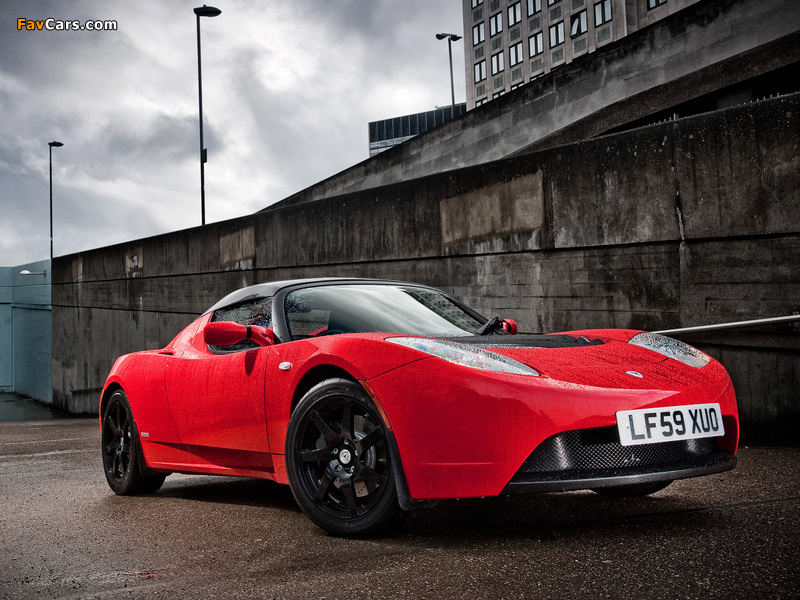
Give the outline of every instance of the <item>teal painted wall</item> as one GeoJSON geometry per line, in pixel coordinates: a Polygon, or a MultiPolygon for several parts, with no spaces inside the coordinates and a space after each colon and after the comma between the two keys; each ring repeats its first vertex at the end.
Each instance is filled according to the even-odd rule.
{"type": "Polygon", "coordinates": [[[46,260],[17,266],[0,268],[0,390],[14,392],[48,403],[52,403],[52,325],[50,260],[46,260]],[[27,270],[31,274],[22,274],[27,270]]]}

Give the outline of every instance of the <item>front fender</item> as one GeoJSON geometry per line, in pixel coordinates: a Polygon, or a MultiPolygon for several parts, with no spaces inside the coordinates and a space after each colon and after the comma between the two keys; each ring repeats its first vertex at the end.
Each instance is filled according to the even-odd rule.
{"type": "MultiPolygon", "coordinates": [[[[322,373],[338,371],[337,376],[345,375],[356,381],[365,381],[422,359],[417,351],[383,341],[386,334],[342,334],[328,337],[314,338],[279,344],[270,348],[270,355],[266,370],[267,383],[265,393],[266,417],[270,446],[275,455],[282,456],[289,421],[291,417],[292,401],[307,375],[314,376],[314,371],[322,373]]],[[[281,482],[280,469],[276,468],[276,474],[281,482]]],[[[282,464],[282,458],[276,458],[276,464],[282,464]]]]}

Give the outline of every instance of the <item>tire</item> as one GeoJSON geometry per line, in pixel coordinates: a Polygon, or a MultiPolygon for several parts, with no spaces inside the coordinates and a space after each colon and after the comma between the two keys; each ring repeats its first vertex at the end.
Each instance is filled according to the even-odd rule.
{"type": "Polygon", "coordinates": [[[346,537],[363,537],[379,533],[394,524],[402,514],[398,501],[394,457],[385,427],[379,412],[365,391],[355,382],[343,379],[329,379],[313,387],[302,399],[292,415],[287,432],[285,453],[287,472],[293,495],[305,514],[317,525],[330,534],[346,537]]]}
{"type": "Polygon", "coordinates": [[[624,485],[593,489],[594,492],[600,495],[608,497],[637,497],[649,495],[657,492],[665,488],[672,483],[671,479],[666,481],[661,481],[637,484],[624,485]]]}
{"type": "Polygon", "coordinates": [[[110,488],[118,495],[131,495],[153,493],[161,487],[167,475],[150,470],[144,463],[138,436],[138,432],[127,397],[122,390],[116,390],[105,405],[102,424],[102,456],[104,472],[110,488]]]}

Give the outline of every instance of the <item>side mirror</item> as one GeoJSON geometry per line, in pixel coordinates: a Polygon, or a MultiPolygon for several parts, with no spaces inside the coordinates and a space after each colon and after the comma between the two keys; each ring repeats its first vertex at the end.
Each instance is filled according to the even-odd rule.
{"type": "Polygon", "coordinates": [[[249,326],[227,321],[207,323],[204,332],[204,339],[206,344],[214,346],[228,346],[249,339],[255,342],[260,346],[264,347],[274,345],[274,335],[272,329],[259,326],[249,326]]]}
{"type": "Polygon", "coordinates": [[[517,324],[514,320],[506,318],[502,320],[501,324],[503,329],[507,332],[512,335],[516,335],[518,328],[517,324]]]}

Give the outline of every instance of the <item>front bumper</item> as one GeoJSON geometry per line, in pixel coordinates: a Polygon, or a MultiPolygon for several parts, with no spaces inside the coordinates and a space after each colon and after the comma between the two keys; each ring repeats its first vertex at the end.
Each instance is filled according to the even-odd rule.
{"type": "Polygon", "coordinates": [[[621,446],[615,427],[602,427],[592,429],[568,431],[550,437],[537,447],[503,489],[502,494],[550,492],[609,487],[668,481],[711,474],[733,469],[738,461],[734,454],[719,449],[714,439],[699,439],[634,446],[621,446]]]}

